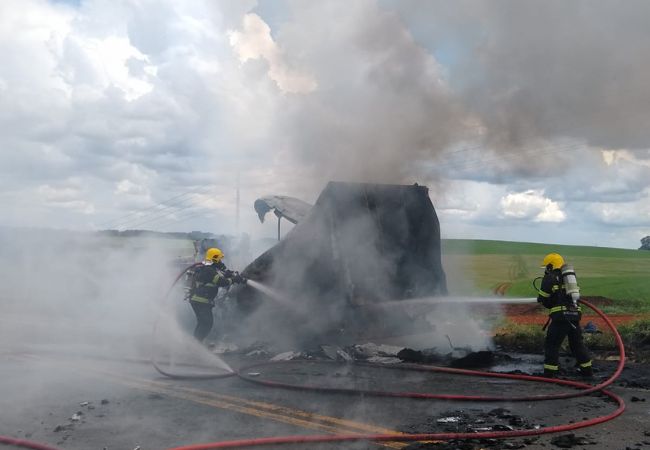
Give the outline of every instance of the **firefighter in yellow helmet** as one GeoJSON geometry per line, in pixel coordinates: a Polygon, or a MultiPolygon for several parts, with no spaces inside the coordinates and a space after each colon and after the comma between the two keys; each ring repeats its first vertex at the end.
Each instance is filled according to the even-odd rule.
{"type": "Polygon", "coordinates": [[[209,248],[206,252],[203,263],[192,274],[191,286],[189,294],[189,300],[197,319],[197,324],[194,333],[194,337],[201,342],[202,342],[212,329],[213,323],[213,317],[212,310],[220,287],[229,287],[235,283],[245,284],[247,280],[236,272],[228,270],[223,262],[224,254],[219,248],[209,248]]]}
{"type": "Polygon", "coordinates": [[[566,264],[562,256],[556,253],[550,253],[544,257],[542,263],[545,273],[538,291],[537,301],[549,309],[549,320],[545,326],[547,330],[545,342],[544,376],[553,377],[557,376],[559,369],[559,352],[564,339],[568,337],[569,348],[577,361],[580,374],[585,377],[591,377],[593,373],[591,357],[583,342],[582,331],[580,325],[581,309],[578,304],[579,292],[574,269],[571,265],[566,264]]]}

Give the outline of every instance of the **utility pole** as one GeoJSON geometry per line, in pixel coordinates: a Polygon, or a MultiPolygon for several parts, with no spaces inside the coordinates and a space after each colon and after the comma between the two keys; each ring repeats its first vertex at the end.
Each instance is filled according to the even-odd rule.
{"type": "Polygon", "coordinates": [[[240,171],[237,172],[236,185],[236,231],[237,235],[240,235],[240,171]]]}

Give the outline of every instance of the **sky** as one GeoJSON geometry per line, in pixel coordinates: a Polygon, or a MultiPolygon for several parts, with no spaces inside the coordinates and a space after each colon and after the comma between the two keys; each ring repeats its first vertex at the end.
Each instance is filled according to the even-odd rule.
{"type": "Polygon", "coordinates": [[[650,28],[646,25],[650,4],[644,0],[591,2],[586,0],[476,1],[363,0],[349,1],[68,0],[3,0],[0,9],[0,226],[95,230],[108,228],[177,231],[247,232],[255,237],[274,236],[275,222],[260,224],[251,204],[261,195],[291,195],[313,203],[328,180],[427,184],[445,238],[494,239],[636,248],[650,229],[650,28]],[[240,220],[237,224],[236,188],[240,190],[240,220]]]}

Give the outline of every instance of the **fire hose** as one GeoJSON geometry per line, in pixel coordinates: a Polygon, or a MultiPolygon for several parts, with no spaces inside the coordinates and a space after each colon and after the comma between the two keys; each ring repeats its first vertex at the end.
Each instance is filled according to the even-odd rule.
{"type": "Polygon", "coordinates": [[[16,447],[31,449],[36,450],[59,450],[59,449],[43,444],[27,440],[13,438],[6,436],[0,436],[0,444],[5,445],[10,445],[16,447]]]}
{"type": "MultiPolygon", "coordinates": [[[[252,365],[241,369],[237,372],[222,374],[178,376],[162,370],[154,360],[153,365],[161,374],[173,378],[221,378],[236,376],[246,381],[269,387],[321,392],[419,399],[435,399],[465,401],[504,401],[513,402],[567,399],[599,392],[616,403],[618,408],[608,414],[585,420],[562,425],[549,426],[532,429],[454,433],[382,434],[299,435],[226,441],[187,445],[173,448],[168,450],[207,450],[272,445],[311,443],[331,443],[361,441],[396,442],[477,439],[498,439],[531,436],[569,431],[592,426],[609,421],[621,415],[625,409],[625,403],[621,397],[604,389],[615,381],[623,371],[625,362],[625,351],[623,341],[614,324],[602,311],[587,301],[579,301],[591,309],[603,319],[614,336],[619,354],[619,361],[616,369],[612,375],[604,381],[594,386],[569,380],[551,379],[530,375],[510,374],[420,365],[403,365],[394,367],[377,364],[368,364],[354,363],[368,367],[379,367],[397,370],[412,370],[424,372],[436,372],[469,376],[485,377],[554,384],[580,389],[563,393],[514,397],[438,394],[407,392],[396,392],[300,385],[276,382],[253,378],[245,374],[249,369],[281,363],[265,363],[252,365]]],[[[35,450],[57,450],[56,448],[30,441],[0,436],[0,443],[35,450]]],[[[167,297],[181,278],[192,265],[178,275],[166,295],[167,297]]]]}
{"type": "Polygon", "coordinates": [[[625,361],[625,351],[623,341],[614,324],[602,311],[587,301],[581,300],[581,303],[590,308],[603,319],[614,336],[619,355],[619,361],[615,371],[610,377],[595,386],[570,380],[552,379],[530,375],[510,374],[421,365],[403,365],[395,367],[378,364],[369,364],[353,363],[369,367],[379,367],[397,370],[412,370],[424,372],[436,372],[461,375],[546,383],[571,387],[579,390],[556,394],[534,395],[512,397],[418,393],[414,392],[396,392],[343,388],[336,388],[308,385],[300,385],[263,380],[246,375],[249,370],[279,364],[286,364],[291,362],[270,362],[252,365],[243,368],[233,374],[246,381],[269,387],[318,392],[418,399],[435,399],[465,401],[501,401],[516,402],[567,399],[599,392],[616,403],[617,408],[609,414],[568,424],[519,430],[454,433],[383,434],[299,435],[226,441],[187,445],[173,448],[168,450],[208,450],[273,445],[312,443],[333,443],[363,441],[380,441],[403,442],[445,440],[480,439],[496,439],[531,436],[569,431],[592,426],[612,420],[624,413],[625,403],[621,397],[604,389],[612,384],[623,372],[625,361]]]}

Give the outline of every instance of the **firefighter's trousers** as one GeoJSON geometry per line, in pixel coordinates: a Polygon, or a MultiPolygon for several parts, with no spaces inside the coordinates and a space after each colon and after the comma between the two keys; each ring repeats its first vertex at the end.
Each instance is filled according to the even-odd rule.
{"type": "Polygon", "coordinates": [[[590,375],[592,370],[591,365],[591,358],[582,338],[582,331],[578,321],[571,321],[559,319],[553,319],[548,327],[545,342],[545,354],[544,369],[545,373],[550,374],[559,370],[559,352],[564,339],[568,337],[568,341],[571,352],[576,359],[582,373],[586,375],[590,375]]]}
{"type": "Polygon", "coordinates": [[[205,303],[193,301],[189,301],[197,318],[197,324],[194,332],[194,336],[198,341],[202,342],[210,332],[212,328],[214,319],[212,313],[213,305],[209,303],[205,303]]]}

